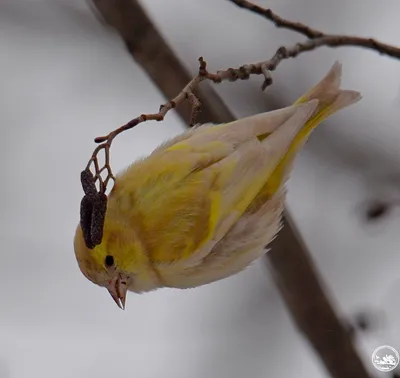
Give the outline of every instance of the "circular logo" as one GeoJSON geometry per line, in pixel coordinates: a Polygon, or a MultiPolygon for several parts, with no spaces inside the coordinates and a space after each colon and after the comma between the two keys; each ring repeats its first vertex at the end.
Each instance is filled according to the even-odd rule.
{"type": "Polygon", "coordinates": [[[389,372],[395,369],[399,364],[400,359],[398,351],[392,347],[387,345],[383,345],[375,349],[372,355],[372,363],[375,368],[380,371],[385,372],[389,372]]]}

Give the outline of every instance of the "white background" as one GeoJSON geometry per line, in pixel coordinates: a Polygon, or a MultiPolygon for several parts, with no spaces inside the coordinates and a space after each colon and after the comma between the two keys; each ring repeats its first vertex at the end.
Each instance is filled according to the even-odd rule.
{"type": "MultiPolygon", "coordinates": [[[[187,291],[161,290],[145,295],[129,295],[125,313],[117,308],[106,291],[92,284],[81,275],[75,260],[72,244],[82,193],[79,177],[94,147],[93,138],[103,134],[144,112],[154,112],[165,99],[132,60],[119,38],[98,23],[83,0],[0,0],[0,152],[1,156],[0,219],[0,378],[183,377],[187,378],[214,377],[268,377],[307,378],[328,377],[317,357],[294,328],[267,269],[259,262],[243,273],[215,284],[187,291]]],[[[378,314],[378,325],[375,331],[359,339],[358,347],[367,367],[378,377],[370,362],[371,353],[378,345],[389,344],[400,350],[399,292],[400,244],[399,222],[400,210],[396,209],[381,223],[367,226],[362,219],[365,201],[381,197],[400,198],[400,151],[399,96],[400,62],[357,48],[323,49],[283,63],[273,75],[276,84],[264,93],[260,92],[261,78],[240,83],[219,85],[217,89],[238,117],[267,110],[269,105],[278,101],[285,107],[319,80],[338,58],[343,64],[344,86],[361,91],[364,97],[360,103],[335,115],[317,130],[297,160],[289,188],[288,205],[310,249],[340,316],[347,317],[362,309],[378,314]]],[[[235,7],[225,0],[145,0],[145,6],[169,42],[192,73],[196,74],[198,57],[203,54],[212,70],[267,59],[282,44],[289,45],[304,38],[288,31],[276,29],[266,21],[235,7]]],[[[398,1],[271,0],[257,3],[270,6],[283,17],[299,20],[326,31],[373,36],[388,43],[399,43],[398,1]]],[[[171,112],[163,123],[144,124],[116,139],[112,151],[112,165],[116,171],[184,129],[177,115],[171,112]]]]}

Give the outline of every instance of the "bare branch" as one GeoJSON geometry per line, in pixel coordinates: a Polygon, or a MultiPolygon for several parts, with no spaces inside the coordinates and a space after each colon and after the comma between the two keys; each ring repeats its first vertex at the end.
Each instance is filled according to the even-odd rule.
{"type": "Polygon", "coordinates": [[[288,48],[283,46],[279,48],[271,59],[253,64],[247,64],[243,65],[238,68],[230,68],[212,73],[207,70],[207,63],[201,56],[199,59],[200,65],[198,75],[189,82],[176,97],[161,106],[158,113],[148,114],[143,114],[105,136],[95,138],[95,143],[104,143],[96,148],[86,168],[88,169],[92,163],[95,165],[95,181],[100,180],[101,191],[104,193],[110,179],[114,179],[109,162],[109,153],[112,141],[119,134],[134,127],[140,123],[151,120],[162,121],[168,112],[188,99],[192,106],[190,121],[191,126],[195,125],[196,117],[201,107],[201,103],[194,93],[195,90],[203,80],[208,80],[218,84],[224,81],[228,81],[233,82],[239,80],[247,80],[252,75],[263,75],[264,79],[261,89],[264,90],[273,83],[272,77],[270,72],[275,70],[282,61],[290,58],[294,58],[300,54],[324,46],[336,47],[343,46],[359,46],[371,49],[393,57],[400,58],[400,48],[385,44],[372,39],[367,39],[359,37],[345,36],[327,36],[329,35],[305,41],[288,48]],[[105,150],[105,157],[106,161],[103,167],[99,168],[97,156],[101,150],[105,150]],[[106,170],[108,174],[103,183],[100,172],[106,170]]]}
{"type": "Polygon", "coordinates": [[[294,57],[303,52],[310,51],[322,46],[334,47],[347,46],[360,47],[374,50],[381,54],[400,59],[400,48],[395,46],[383,43],[372,38],[367,38],[354,36],[327,34],[299,22],[295,22],[281,18],[270,9],[261,7],[247,0],[227,0],[240,7],[248,10],[265,18],[273,23],[276,27],[288,29],[305,36],[309,39],[291,48],[287,49],[288,57],[294,57]],[[297,47],[297,55],[295,51],[297,47]]]}
{"type": "MultiPolygon", "coordinates": [[[[154,82],[167,99],[171,99],[192,80],[193,76],[182,61],[178,58],[174,50],[167,42],[138,0],[88,0],[93,6],[96,16],[113,29],[120,35],[128,51],[134,59],[136,63],[140,65],[149,78],[154,82]]],[[[209,84],[204,82],[200,89],[195,92],[202,105],[201,111],[197,116],[198,123],[206,123],[217,119],[221,122],[229,122],[231,113],[221,98],[209,84]]],[[[191,101],[184,101],[175,111],[183,120],[185,124],[190,124],[193,111],[191,101]]]]}
{"type": "Polygon", "coordinates": [[[249,1],[243,0],[227,0],[235,4],[239,7],[250,11],[262,16],[272,22],[277,28],[281,28],[288,29],[303,35],[310,39],[317,38],[324,36],[325,34],[319,30],[313,29],[301,23],[297,22],[290,21],[282,18],[276,14],[270,9],[267,9],[257,5],[249,1]]]}
{"type": "Polygon", "coordinates": [[[95,168],[94,179],[100,182],[100,192],[105,193],[108,182],[115,179],[109,163],[109,156],[111,144],[114,138],[121,133],[134,127],[140,123],[151,120],[162,121],[168,112],[188,99],[191,105],[190,123],[192,127],[196,122],[197,115],[201,107],[201,102],[194,92],[202,81],[207,80],[217,83],[228,81],[247,80],[252,75],[264,75],[264,81],[260,89],[264,90],[273,83],[271,74],[283,60],[296,57],[300,54],[324,46],[330,47],[355,46],[370,49],[391,57],[400,59],[400,48],[380,42],[374,39],[354,36],[338,35],[329,35],[298,22],[293,22],[282,18],[270,10],[261,7],[245,0],[228,0],[239,6],[262,16],[271,21],[278,27],[289,29],[309,37],[306,41],[298,43],[290,47],[280,47],[275,53],[271,59],[253,64],[246,64],[236,68],[230,68],[212,73],[207,70],[207,65],[203,57],[199,58],[200,65],[198,75],[187,84],[176,97],[161,106],[158,113],[148,114],[143,114],[105,136],[95,138],[95,143],[103,143],[96,148],[86,168],[88,170],[93,163],[95,168]],[[105,164],[100,169],[97,156],[103,149],[105,153],[105,164]],[[104,181],[100,175],[104,171],[108,172],[104,181]]]}
{"type": "Polygon", "coordinates": [[[162,121],[168,112],[184,102],[185,100],[189,100],[192,106],[192,113],[190,119],[191,126],[195,124],[197,114],[201,106],[201,102],[194,93],[195,90],[202,81],[207,80],[217,83],[224,81],[228,81],[247,80],[252,74],[259,75],[264,75],[265,79],[263,87],[266,87],[272,83],[272,79],[267,71],[271,67],[273,68],[278,60],[262,62],[256,64],[244,65],[236,69],[230,68],[212,73],[207,70],[207,63],[201,56],[199,59],[200,66],[198,75],[191,80],[181,91],[178,95],[161,106],[157,113],[147,114],[143,114],[136,118],[121,126],[107,135],[95,138],[95,143],[101,143],[94,151],[85,169],[88,170],[94,164],[94,180],[100,182],[100,192],[105,193],[107,189],[107,183],[115,178],[112,172],[110,164],[110,149],[112,142],[117,135],[136,126],[141,123],[152,120],[158,121],[162,121]],[[105,161],[104,165],[100,167],[98,160],[98,154],[104,150],[105,156],[105,161]],[[101,174],[104,170],[108,173],[104,181],[101,174]]]}
{"type": "Polygon", "coordinates": [[[340,378],[368,378],[369,375],[354,347],[349,329],[342,324],[337,315],[334,307],[327,298],[326,294],[327,290],[307,249],[304,242],[293,226],[293,221],[287,212],[285,212],[284,225],[276,239],[267,247],[271,249],[265,256],[266,260],[271,268],[276,283],[288,308],[294,322],[299,330],[309,342],[311,346],[320,357],[331,377],[340,378]]]}

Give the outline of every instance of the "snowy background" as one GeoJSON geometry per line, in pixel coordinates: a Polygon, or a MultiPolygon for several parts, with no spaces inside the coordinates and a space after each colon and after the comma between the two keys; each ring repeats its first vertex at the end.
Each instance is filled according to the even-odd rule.
{"type": "MultiPolygon", "coordinates": [[[[0,0],[0,152],[1,156],[0,229],[0,378],[182,377],[189,378],[213,377],[232,378],[252,377],[323,378],[327,376],[317,357],[295,329],[267,269],[260,261],[243,273],[215,284],[187,291],[161,290],[141,296],[129,294],[125,313],[117,308],[106,291],[94,286],[82,276],[76,264],[72,244],[82,193],[79,176],[95,146],[92,139],[145,112],[154,112],[165,99],[133,61],[118,36],[100,26],[84,0],[0,0]]],[[[377,315],[377,327],[358,339],[358,350],[374,377],[380,376],[370,363],[371,353],[378,346],[388,344],[400,350],[399,294],[400,290],[400,209],[396,209],[378,224],[366,224],[363,219],[364,204],[374,198],[400,198],[400,96],[400,62],[357,48],[328,49],[324,48],[283,63],[273,75],[275,84],[264,93],[260,92],[260,77],[241,83],[219,85],[217,90],[238,117],[267,110],[269,101],[280,101],[284,107],[322,78],[337,58],[343,63],[344,87],[361,91],[364,98],[360,103],[335,115],[317,130],[298,159],[289,186],[288,205],[326,283],[331,298],[343,318],[365,310],[377,315]]],[[[178,55],[195,75],[198,56],[204,55],[211,70],[267,59],[282,44],[288,45],[304,38],[288,31],[278,30],[261,18],[235,7],[226,0],[145,0],[143,4],[178,55]]],[[[324,31],[372,36],[388,43],[400,44],[399,0],[372,1],[368,0],[271,0],[258,3],[272,8],[283,17],[300,20],[324,31]]],[[[163,123],[144,124],[116,139],[111,154],[115,172],[185,128],[172,111],[163,123]]]]}

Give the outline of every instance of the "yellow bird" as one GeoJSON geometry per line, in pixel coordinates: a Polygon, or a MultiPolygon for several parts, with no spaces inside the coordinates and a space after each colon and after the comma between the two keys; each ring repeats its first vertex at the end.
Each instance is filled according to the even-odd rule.
{"type": "Polygon", "coordinates": [[[358,101],[361,97],[357,91],[340,90],[341,66],[337,61],[326,76],[312,89],[289,107],[244,118],[227,124],[199,126],[176,137],[160,146],[147,157],[134,163],[117,176],[114,187],[109,195],[102,242],[92,249],[86,248],[81,227],[77,227],[74,242],[75,253],[81,271],[88,280],[107,289],[119,307],[125,308],[126,291],[141,293],[163,287],[188,288],[207,284],[230,276],[242,270],[266,252],[265,248],[280,230],[282,213],[286,194],[285,185],[291,171],[295,156],[302,147],[315,127],[333,113],[358,101]]]}

